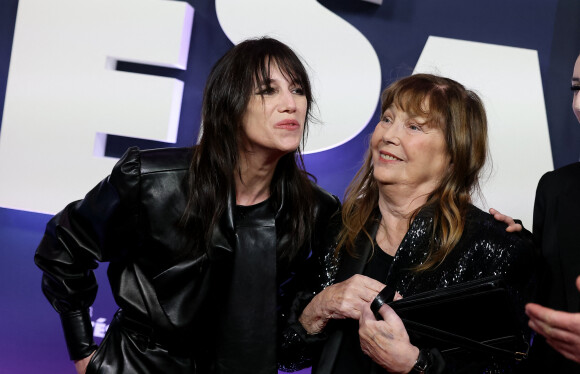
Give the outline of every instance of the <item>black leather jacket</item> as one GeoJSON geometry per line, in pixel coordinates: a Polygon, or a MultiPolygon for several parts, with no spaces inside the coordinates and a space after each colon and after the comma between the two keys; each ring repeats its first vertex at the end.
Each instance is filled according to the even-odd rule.
{"type": "MultiPolygon", "coordinates": [[[[187,245],[191,238],[179,224],[187,201],[186,180],[192,149],[167,149],[144,151],[132,147],[119,161],[110,175],[86,195],[84,199],[70,204],[48,223],[45,234],[36,252],[35,262],[44,271],[42,286],[44,293],[60,315],[71,360],[84,358],[97,348],[92,337],[92,329],[88,309],[96,297],[97,285],[92,271],[99,262],[109,262],[108,275],[114,297],[120,309],[110,326],[106,336],[90,364],[87,372],[142,373],[203,373],[212,371],[212,345],[217,315],[228,315],[220,302],[220,295],[228,284],[228,274],[222,270],[227,269],[235,251],[234,198],[230,198],[230,206],[214,231],[208,251],[202,255],[192,255],[187,245]]],[[[339,199],[314,185],[316,200],[314,237],[292,261],[279,261],[276,270],[278,285],[278,333],[284,330],[289,307],[297,289],[320,288],[327,281],[311,274],[306,270],[320,267],[321,249],[332,247],[337,226],[330,221],[340,208],[339,199]]],[[[284,225],[287,215],[285,207],[292,202],[282,199],[277,208],[274,225],[284,225]]],[[[276,238],[277,243],[288,238],[282,235],[276,238]]]]}

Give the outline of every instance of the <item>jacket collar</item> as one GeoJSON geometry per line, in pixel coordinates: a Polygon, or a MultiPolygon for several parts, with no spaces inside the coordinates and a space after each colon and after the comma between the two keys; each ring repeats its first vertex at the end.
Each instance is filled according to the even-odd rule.
{"type": "Polygon", "coordinates": [[[221,217],[217,225],[214,226],[212,235],[208,251],[209,260],[217,260],[229,257],[233,254],[235,243],[234,208],[235,210],[235,191],[232,187],[228,196],[228,203],[225,211],[221,217]]]}
{"type": "MultiPolygon", "coordinates": [[[[234,211],[236,204],[235,195],[235,188],[232,187],[228,196],[228,204],[224,213],[220,219],[219,223],[214,227],[209,248],[209,256],[212,260],[224,258],[233,254],[235,246],[235,234],[234,211]]],[[[280,220],[284,219],[285,217],[284,213],[286,204],[284,183],[282,185],[279,204],[275,218],[277,227],[280,223],[280,220]]]]}

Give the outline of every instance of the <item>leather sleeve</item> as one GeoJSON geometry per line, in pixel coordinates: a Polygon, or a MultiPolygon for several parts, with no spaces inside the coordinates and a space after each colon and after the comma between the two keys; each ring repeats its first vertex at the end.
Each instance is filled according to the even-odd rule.
{"type": "Polygon", "coordinates": [[[76,360],[86,357],[96,348],[92,335],[92,328],[88,309],[94,301],[98,288],[93,270],[98,266],[98,262],[106,261],[126,255],[127,245],[122,238],[135,238],[134,232],[136,224],[137,210],[135,199],[138,195],[140,171],[139,152],[137,148],[131,148],[116,165],[111,174],[86,195],[84,199],[72,203],[52,218],[47,225],[44,236],[35,254],[35,262],[43,271],[42,290],[49,301],[60,315],[70,358],[76,360]]]}

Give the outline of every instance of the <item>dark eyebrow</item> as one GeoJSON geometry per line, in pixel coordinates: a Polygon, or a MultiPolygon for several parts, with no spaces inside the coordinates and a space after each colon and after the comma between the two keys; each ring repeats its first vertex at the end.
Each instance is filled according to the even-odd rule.
{"type": "Polygon", "coordinates": [[[262,84],[267,86],[271,86],[270,85],[278,83],[278,79],[272,78],[267,78],[262,84]]]}
{"type": "Polygon", "coordinates": [[[580,78],[576,77],[572,77],[572,82],[576,83],[580,83],[580,78]]]}

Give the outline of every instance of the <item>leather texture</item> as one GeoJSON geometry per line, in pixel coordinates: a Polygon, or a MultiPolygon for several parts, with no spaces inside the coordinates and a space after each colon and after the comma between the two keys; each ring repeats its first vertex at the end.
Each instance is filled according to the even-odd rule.
{"type": "MultiPolygon", "coordinates": [[[[191,153],[191,148],[172,148],[143,151],[132,147],[115,166],[111,174],[86,195],[84,199],[71,203],[48,223],[45,234],[36,252],[35,262],[43,271],[42,290],[60,315],[71,360],[87,357],[97,347],[93,341],[89,312],[97,291],[97,284],[92,271],[101,262],[109,262],[108,275],[114,297],[121,311],[115,318],[89,366],[87,373],[218,373],[217,345],[221,342],[217,327],[220,317],[229,314],[224,298],[231,283],[231,271],[238,234],[235,227],[233,214],[235,198],[230,196],[228,208],[213,233],[207,252],[196,256],[188,249],[192,239],[180,223],[187,201],[186,183],[191,153]]],[[[278,259],[276,264],[277,318],[278,335],[283,331],[296,290],[319,280],[301,270],[319,266],[322,249],[332,245],[337,227],[330,220],[340,209],[339,200],[313,184],[316,198],[314,235],[292,261],[278,259]]],[[[283,198],[276,204],[275,227],[283,227],[288,214],[284,206],[290,203],[283,198]]],[[[287,239],[282,229],[273,242],[278,243],[287,239]]],[[[267,349],[276,353],[276,346],[270,344],[267,349]]],[[[261,273],[257,268],[254,276],[259,277],[261,273]]]]}
{"type": "MultiPolygon", "coordinates": [[[[464,233],[457,245],[442,264],[433,270],[417,273],[411,269],[425,260],[432,227],[432,216],[428,210],[423,210],[413,221],[398,249],[390,269],[386,282],[404,297],[490,276],[501,275],[510,289],[510,295],[519,320],[520,328],[528,332],[526,339],[530,339],[524,312],[524,302],[530,298],[529,292],[534,281],[534,251],[530,233],[526,231],[519,233],[510,234],[505,232],[505,224],[497,222],[488,214],[472,206],[467,214],[464,233]]],[[[455,355],[444,355],[446,368],[444,372],[461,373],[501,373],[514,371],[515,363],[496,359],[492,357],[466,354],[462,352],[455,355]]],[[[334,363],[337,357],[343,336],[342,321],[333,321],[327,327],[329,336],[320,355],[314,362],[313,374],[329,374],[335,371],[334,363]]],[[[360,235],[356,246],[358,258],[344,254],[337,274],[336,283],[345,280],[355,274],[362,274],[373,250],[370,242],[366,235],[360,235]]],[[[375,237],[380,219],[379,211],[369,223],[368,230],[371,237],[375,237]]],[[[438,348],[423,346],[411,336],[412,343],[422,348],[438,348]]],[[[427,372],[441,372],[444,368],[434,367],[427,372]]]]}

